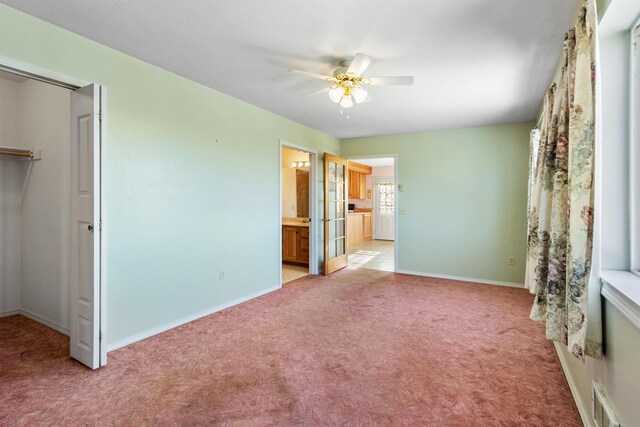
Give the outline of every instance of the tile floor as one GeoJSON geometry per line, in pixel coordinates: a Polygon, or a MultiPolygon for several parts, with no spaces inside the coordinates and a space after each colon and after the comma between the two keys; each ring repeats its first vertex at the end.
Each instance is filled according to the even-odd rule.
{"type": "Polygon", "coordinates": [[[386,271],[394,271],[394,242],[383,240],[371,240],[350,245],[349,250],[348,269],[355,270],[353,269],[364,268],[386,271]]]}
{"type": "Polygon", "coordinates": [[[283,263],[282,266],[282,283],[284,284],[308,275],[309,274],[309,270],[308,266],[291,264],[283,263]]]}
{"type": "MultiPolygon", "coordinates": [[[[393,272],[394,270],[394,242],[383,240],[373,240],[354,244],[349,247],[349,256],[347,269],[354,270],[361,268],[393,272]]],[[[284,263],[282,265],[282,284],[287,283],[309,275],[309,270],[307,266],[284,263]]]]}

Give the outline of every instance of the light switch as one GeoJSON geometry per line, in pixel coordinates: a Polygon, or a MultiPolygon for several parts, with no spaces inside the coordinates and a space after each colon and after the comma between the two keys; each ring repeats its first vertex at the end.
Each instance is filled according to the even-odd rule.
{"type": "Polygon", "coordinates": [[[400,184],[398,184],[398,190],[399,192],[404,191],[404,185],[400,184]]]}
{"type": "Polygon", "coordinates": [[[400,208],[399,210],[399,214],[401,215],[405,215],[406,213],[406,208],[400,208]]]}

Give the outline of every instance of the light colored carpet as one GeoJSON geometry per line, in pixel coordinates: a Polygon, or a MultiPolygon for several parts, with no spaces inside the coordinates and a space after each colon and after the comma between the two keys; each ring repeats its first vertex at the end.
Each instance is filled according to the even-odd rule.
{"type": "Polygon", "coordinates": [[[19,315],[0,319],[0,425],[228,425],[251,426],[323,425],[522,426],[578,426],[582,425],[552,344],[544,338],[544,327],[527,319],[532,300],[527,290],[450,281],[361,269],[340,271],[328,277],[309,276],[293,282],[278,291],[190,323],[109,354],[109,365],[94,372],[69,359],[68,338],[19,315]]]}

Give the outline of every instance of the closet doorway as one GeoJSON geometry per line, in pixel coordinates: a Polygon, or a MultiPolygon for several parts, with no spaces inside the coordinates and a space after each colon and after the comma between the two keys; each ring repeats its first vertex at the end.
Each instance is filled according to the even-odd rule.
{"type": "Polygon", "coordinates": [[[102,231],[102,130],[101,115],[103,99],[103,88],[6,58],[0,57],[0,236],[0,320],[7,328],[16,320],[11,316],[24,316],[69,336],[70,356],[92,369],[106,364],[106,347],[104,337],[106,309],[102,231]]]}

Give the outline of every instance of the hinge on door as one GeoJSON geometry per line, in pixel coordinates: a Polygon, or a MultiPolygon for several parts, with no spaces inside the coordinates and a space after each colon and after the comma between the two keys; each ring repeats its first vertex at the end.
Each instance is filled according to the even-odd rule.
{"type": "Polygon", "coordinates": [[[102,230],[102,222],[103,221],[99,220],[99,230],[102,230]]]}
{"type": "Polygon", "coordinates": [[[102,331],[99,331],[99,341],[102,341],[103,337],[103,335],[102,331]]]}

